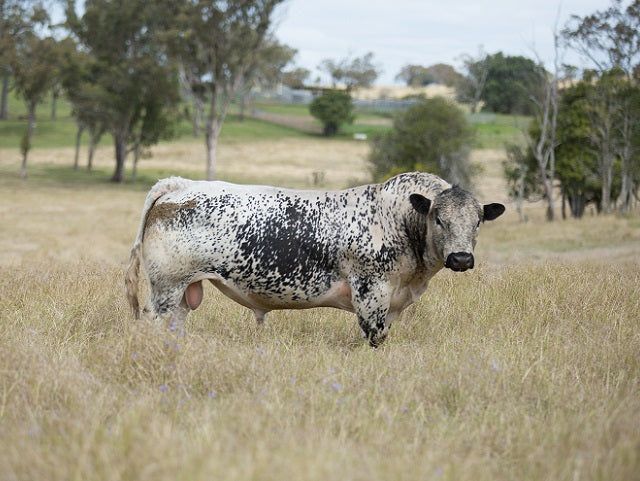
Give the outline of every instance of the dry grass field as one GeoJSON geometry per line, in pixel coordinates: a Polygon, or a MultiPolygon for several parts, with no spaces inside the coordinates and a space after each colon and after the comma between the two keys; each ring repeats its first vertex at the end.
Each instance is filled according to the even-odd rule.
{"type": "MultiPolygon", "coordinates": [[[[180,331],[132,319],[124,296],[123,272],[136,231],[145,191],[127,186],[47,180],[39,169],[69,164],[70,150],[34,151],[31,179],[19,181],[16,152],[0,151],[0,469],[1,480],[439,480],[638,480],[640,471],[640,217],[608,216],[547,224],[538,206],[529,207],[530,222],[520,225],[512,208],[498,221],[483,226],[477,249],[478,268],[462,274],[443,272],[435,277],[428,292],[396,322],[385,345],[373,350],[360,340],[354,316],[332,309],[273,312],[268,325],[258,330],[249,312],[207,287],[203,304],[180,331]]],[[[355,142],[327,142],[322,139],[295,139],[223,146],[219,170],[223,178],[310,188],[313,172],[325,171],[325,188],[339,188],[365,179],[366,145],[355,142]]],[[[172,169],[202,175],[203,148],[169,143],[141,168],[172,169]]],[[[499,176],[499,151],[480,151],[473,157],[485,167],[476,189],[483,201],[505,200],[499,176]]],[[[110,166],[109,151],[100,152],[96,164],[110,166]]]]}

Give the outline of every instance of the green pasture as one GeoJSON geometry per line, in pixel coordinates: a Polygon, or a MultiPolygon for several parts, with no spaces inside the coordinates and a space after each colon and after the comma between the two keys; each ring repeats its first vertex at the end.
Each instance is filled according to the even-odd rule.
{"type": "MultiPolygon", "coordinates": [[[[295,119],[310,119],[310,114],[306,105],[283,104],[274,102],[256,102],[247,109],[245,118],[241,119],[235,105],[224,123],[221,135],[221,142],[242,142],[282,138],[301,137],[318,134],[309,132],[302,126],[296,128],[295,119]],[[294,120],[287,125],[252,118],[250,114],[254,110],[288,117],[294,120]]],[[[31,148],[47,148],[70,147],[75,146],[76,126],[69,103],[62,99],[58,100],[56,119],[51,120],[51,100],[49,99],[37,107],[37,119],[31,148]]],[[[529,123],[527,117],[493,114],[469,115],[469,120],[476,128],[476,139],[473,148],[489,148],[500,149],[508,142],[523,142],[521,130],[529,123]]],[[[27,126],[26,111],[23,101],[13,96],[10,100],[10,116],[8,120],[0,121],[0,148],[18,150],[27,126]]],[[[389,114],[357,113],[354,123],[343,126],[339,134],[334,138],[326,141],[352,139],[356,133],[365,134],[369,138],[390,128],[389,114]]],[[[202,135],[198,138],[194,137],[192,126],[189,120],[183,118],[175,127],[173,137],[161,142],[183,141],[204,142],[202,135]]],[[[107,146],[113,144],[110,134],[105,134],[101,140],[100,145],[107,146]]],[[[81,140],[83,146],[88,143],[88,137],[85,133],[81,140]]],[[[319,121],[313,121],[320,127],[319,121]]]]}

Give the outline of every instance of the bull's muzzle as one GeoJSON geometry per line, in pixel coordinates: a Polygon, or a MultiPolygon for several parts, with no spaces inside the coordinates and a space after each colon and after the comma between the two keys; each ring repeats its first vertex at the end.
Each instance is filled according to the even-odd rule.
{"type": "Polygon", "coordinates": [[[474,259],[473,254],[464,252],[450,253],[447,258],[445,263],[445,267],[449,268],[457,272],[461,272],[465,271],[474,267],[474,259]]]}

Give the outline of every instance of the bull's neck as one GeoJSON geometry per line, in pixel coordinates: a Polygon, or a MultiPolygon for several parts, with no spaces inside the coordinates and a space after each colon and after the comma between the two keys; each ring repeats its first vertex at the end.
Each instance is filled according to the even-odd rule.
{"type": "Polygon", "coordinates": [[[383,206],[382,213],[382,217],[387,224],[385,230],[389,233],[393,233],[393,242],[399,247],[399,251],[405,255],[415,271],[424,271],[427,267],[425,263],[426,258],[427,240],[427,219],[412,208],[408,200],[396,195],[390,195],[383,193],[381,205],[383,206]]]}

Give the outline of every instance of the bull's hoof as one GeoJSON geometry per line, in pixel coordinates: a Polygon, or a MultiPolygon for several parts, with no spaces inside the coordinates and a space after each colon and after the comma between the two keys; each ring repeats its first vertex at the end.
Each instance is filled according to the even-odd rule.
{"type": "Polygon", "coordinates": [[[369,345],[374,348],[378,348],[385,340],[386,339],[386,335],[382,336],[373,336],[369,337],[369,345]]]}

